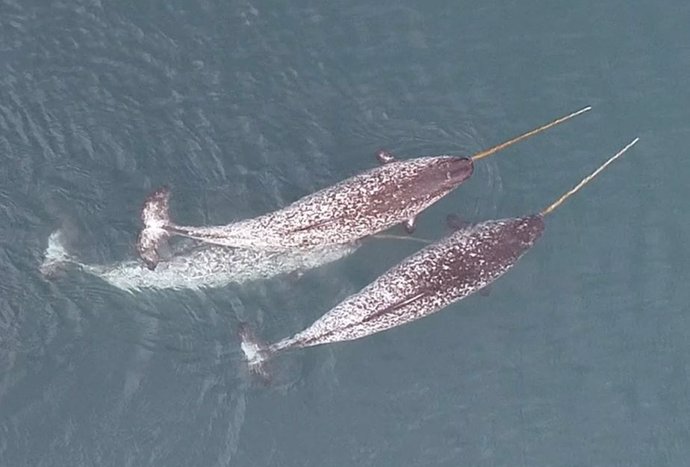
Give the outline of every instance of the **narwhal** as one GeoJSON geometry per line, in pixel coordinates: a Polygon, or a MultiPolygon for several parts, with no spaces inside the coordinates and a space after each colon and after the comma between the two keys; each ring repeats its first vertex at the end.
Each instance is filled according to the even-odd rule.
{"type": "Polygon", "coordinates": [[[427,316],[490,285],[510,269],[535,243],[543,233],[545,218],[636,143],[637,137],[578,184],[539,213],[520,217],[486,221],[456,232],[418,251],[387,271],[359,292],[349,296],[304,330],[290,337],[267,346],[258,344],[245,326],[241,331],[242,349],[252,369],[260,371],[263,361],[282,351],[362,338],[427,316]]]}
{"type": "Polygon", "coordinates": [[[177,225],[171,221],[169,213],[170,190],[166,187],[156,190],[145,201],[141,216],[144,227],[139,236],[136,249],[147,267],[154,269],[160,260],[159,248],[171,235],[179,235],[218,245],[258,250],[281,251],[297,248],[305,249],[337,244],[348,244],[402,223],[408,232],[413,232],[417,215],[460,185],[471,176],[475,162],[590,110],[586,107],[470,157],[445,155],[420,157],[399,161],[388,152],[380,151],[377,156],[381,165],[306,196],[281,209],[257,217],[219,226],[194,227],[177,225]]]}
{"type": "Polygon", "coordinates": [[[282,275],[299,274],[346,257],[360,247],[360,242],[338,245],[330,245],[320,248],[275,252],[230,248],[186,239],[171,248],[170,255],[154,270],[149,269],[134,257],[107,264],[85,263],[67,250],[63,232],[59,230],[51,233],[40,270],[48,279],[70,272],[79,271],[95,276],[120,289],[131,292],[159,289],[175,290],[186,289],[204,289],[224,287],[230,284],[240,285],[259,280],[265,280],[282,275]]]}

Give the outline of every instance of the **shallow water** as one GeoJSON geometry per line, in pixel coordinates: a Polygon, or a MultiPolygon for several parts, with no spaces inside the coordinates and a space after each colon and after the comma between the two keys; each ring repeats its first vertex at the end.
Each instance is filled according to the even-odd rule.
{"type": "Polygon", "coordinates": [[[687,31],[690,9],[685,3],[553,2],[547,6],[491,1],[477,3],[359,2],[157,2],[17,2],[0,2],[0,331],[0,465],[253,465],[479,465],[683,465],[690,452],[690,403],[687,247],[690,159],[685,154],[690,93],[684,83],[690,71],[687,31]],[[132,296],[82,273],[48,283],[38,271],[49,234],[60,226],[84,262],[108,263],[132,256],[141,202],[150,190],[164,183],[174,187],[173,214],[186,223],[221,223],[261,214],[376,164],[374,152],[383,146],[404,158],[423,154],[472,153],[588,104],[592,112],[478,164],[472,179],[419,218],[418,236],[435,239],[447,232],[442,220],[451,212],[471,221],[538,211],[636,135],[642,141],[605,174],[550,218],[542,241],[485,296],[475,295],[430,318],[362,340],[286,354],[276,361],[271,386],[256,385],[246,373],[239,349],[238,322],[249,321],[269,341],[299,330],[420,246],[392,240],[371,242],[351,256],[304,275],[205,291],[159,291],[132,296]]]}

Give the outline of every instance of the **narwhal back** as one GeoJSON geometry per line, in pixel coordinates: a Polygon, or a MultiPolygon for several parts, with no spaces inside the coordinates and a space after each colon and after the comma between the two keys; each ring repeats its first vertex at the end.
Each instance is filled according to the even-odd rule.
{"type": "Polygon", "coordinates": [[[494,281],[514,265],[522,255],[528,251],[543,232],[544,224],[541,214],[523,217],[487,221],[454,233],[444,239],[417,252],[389,270],[359,292],[347,298],[306,329],[288,340],[276,344],[275,349],[290,347],[304,347],[339,341],[356,339],[419,319],[471,294],[494,281]]]}

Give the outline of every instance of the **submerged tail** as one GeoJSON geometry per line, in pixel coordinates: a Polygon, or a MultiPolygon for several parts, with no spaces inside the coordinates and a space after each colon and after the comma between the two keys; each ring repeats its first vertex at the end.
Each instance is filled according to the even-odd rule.
{"type": "Polygon", "coordinates": [[[56,230],[48,237],[48,244],[44,254],[44,259],[38,270],[46,277],[54,277],[60,272],[61,272],[65,265],[70,264],[75,262],[65,247],[64,242],[63,234],[61,230],[56,230]]]}
{"type": "Polygon", "coordinates": [[[140,233],[137,242],[137,252],[148,268],[154,270],[160,260],[160,249],[166,243],[171,234],[165,229],[171,224],[169,213],[169,202],[171,193],[169,187],[163,186],[155,191],[146,198],[141,213],[141,217],[144,227],[140,233]]]}

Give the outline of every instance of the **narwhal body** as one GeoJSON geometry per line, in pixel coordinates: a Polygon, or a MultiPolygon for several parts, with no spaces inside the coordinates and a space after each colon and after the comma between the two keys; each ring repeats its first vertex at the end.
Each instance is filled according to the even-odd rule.
{"type": "MultiPolygon", "coordinates": [[[[440,199],[472,175],[473,164],[471,159],[451,156],[437,156],[390,162],[304,197],[282,209],[256,217],[220,226],[190,227],[167,224],[155,233],[157,244],[159,235],[179,235],[218,245],[257,250],[276,251],[321,248],[328,245],[348,244],[379,232],[404,220],[410,232],[417,214],[440,199]]],[[[151,226],[159,219],[167,216],[170,192],[166,186],[149,195],[142,213],[143,224],[151,226]]],[[[147,264],[155,265],[158,259],[151,259],[152,248],[146,237],[153,228],[143,230],[139,242],[139,252],[147,264]]]]}
{"type": "Polygon", "coordinates": [[[303,347],[356,339],[399,326],[428,315],[483,288],[494,281],[512,267],[523,254],[530,249],[543,232],[544,224],[542,216],[537,215],[519,218],[487,221],[455,233],[423,249],[396,265],[359,292],[350,296],[305,330],[292,337],[268,347],[273,351],[294,347],[303,347]]]}
{"type": "Polygon", "coordinates": [[[95,276],[120,289],[131,292],[155,289],[204,289],[222,287],[232,284],[240,285],[257,280],[265,280],[281,275],[303,272],[340,259],[350,254],[358,248],[359,243],[334,245],[308,250],[299,250],[280,252],[272,252],[231,248],[188,240],[185,245],[176,245],[171,255],[154,270],[148,268],[134,258],[108,264],[91,264],[82,262],[69,252],[64,244],[61,231],[57,231],[50,235],[44,259],[40,269],[45,276],[50,277],[77,270],[95,276]]]}
{"type": "Polygon", "coordinates": [[[281,351],[361,338],[425,317],[489,285],[508,271],[535,243],[543,233],[545,217],[634,144],[636,139],[610,159],[592,174],[541,213],[521,217],[486,221],[458,231],[410,256],[383,274],[359,292],[345,299],[306,329],[291,337],[268,346],[262,346],[249,339],[249,335],[243,332],[243,349],[251,367],[259,368],[264,360],[281,351]]]}
{"type": "Polygon", "coordinates": [[[179,235],[219,245],[273,251],[283,251],[293,249],[307,249],[337,244],[347,244],[378,233],[400,223],[404,224],[409,233],[413,230],[417,215],[456,188],[473,174],[474,162],[589,110],[587,107],[471,157],[448,156],[429,156],[397,161],[391,154],[382,151],[378,155],[380,165],[302,198],[282,209],[253,218],[225,225],[196,227],[176,225],[170,220],[169,211],[170,191],[166,188],[159,189],[147,198],[141,216],[144,226],[139,238],[138,247],[139,254],[149,268],[155,268],[159,260],[158,245],[172,235],[179,235]]]}

